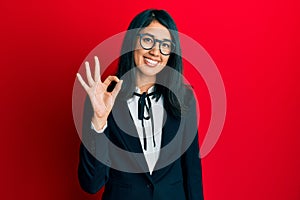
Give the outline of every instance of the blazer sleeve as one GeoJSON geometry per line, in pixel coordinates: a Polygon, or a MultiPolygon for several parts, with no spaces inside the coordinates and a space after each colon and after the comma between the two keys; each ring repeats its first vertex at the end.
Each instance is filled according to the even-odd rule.
{"type": "Polygon", "coordinates": [[[181,163],[182,161],[183,178],[184,186],[187,200],[204,200],[203,192],[202,175],[202,171],[201,160],[199,154],[198,131],[197,118],[196,109],[196,105],[194,97],[192,96],[185,118],[185,122],[183,146],[187,146],[190,145],[182,156],[181,163]]]}
{"type": "Polygon", "coordinates": [[[109,126],[105,129],[104,133],[98,133],[91,128],[91,120],[93,112],[91,104],[89,98],[87,97],[85,102],[83,118],[82,133],[82,142],[80,146],[80,152],[78,170],[78,177],[80,185],[84,191],[88,193],[95,194],[104,186],[108,179],[109,172],[108,151],[108,147],[106,138],[105,138],[109,131],[109,126]]]}

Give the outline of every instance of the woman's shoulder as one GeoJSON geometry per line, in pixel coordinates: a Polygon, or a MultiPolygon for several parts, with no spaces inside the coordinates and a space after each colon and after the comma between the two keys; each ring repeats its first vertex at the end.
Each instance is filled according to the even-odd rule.
{"type": "Polygon", "coordinates": [[[183,98],[183,104],[188,107],[194,106],[196,102],[194,91],[192,87],[193,86],[187,85],[186,84],[183,98]]]}

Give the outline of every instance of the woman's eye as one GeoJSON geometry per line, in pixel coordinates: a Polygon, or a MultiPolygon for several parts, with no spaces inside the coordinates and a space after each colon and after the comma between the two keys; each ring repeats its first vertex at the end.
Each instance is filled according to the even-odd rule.
{"type": "Polygon", "coordinates": [[[143,39],[144,42],[149,43],[153,43],[153,39],[151,38],[146,37],[146,38],[143,39]]]}
{"type": "Polygon", "coordinates": [[[162,47],[168,49],[172,46],[168,43],[162,43],[162,47]]]}

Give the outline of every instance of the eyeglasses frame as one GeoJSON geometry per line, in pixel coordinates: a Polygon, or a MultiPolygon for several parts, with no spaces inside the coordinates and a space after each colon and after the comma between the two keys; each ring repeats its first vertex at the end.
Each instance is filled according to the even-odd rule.
{"type": "Polygon", "coordinates": [[[175,47],[176,47],[174,42],[170,40],[166,39],[162,40],[157,39],[152,35],[148,33],[140,33],[138,34],[139,38],[140,46],[145,50],[149,50],[153,49],[157,42],[159,43],[159,49],[161,54],[167,56],[171,54],[175,49],[175,47]],[[141,41],[143,36],[145,36],[146,35],[152,37],[154,42],[152,47],[148,48],[146,48],[142,45],[142,41],[141,41]],[[161,49],[161,46],[163,42],[167,42],[166,41],[171,43],[171,52],[168,54],[163,53],[161,49]]]}

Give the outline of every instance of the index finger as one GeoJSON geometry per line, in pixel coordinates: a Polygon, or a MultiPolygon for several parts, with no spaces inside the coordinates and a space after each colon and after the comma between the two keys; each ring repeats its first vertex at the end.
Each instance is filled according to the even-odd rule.
{"type": "Polygon", "coordinates": [[[120,81],[117,76],[108,76],[103,83],[105,85],[105,89],[107,89],[107,88],[110,84],[113,80],[114,81],[118,83],[120,81]]]}
{"type": "Polygon", "coordinates": [[[96,82],[101,81],[100,78],[100,65],[99,60],[97,56],[94,56],[95,64],[95,70],[94,79],[96,82]]]}

